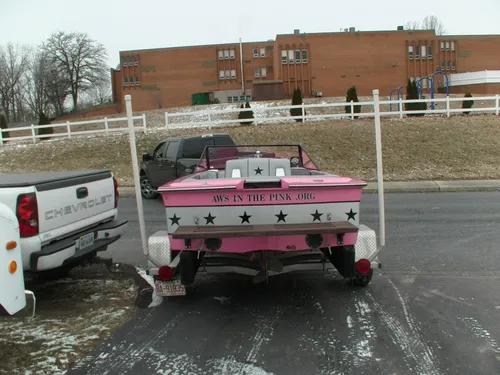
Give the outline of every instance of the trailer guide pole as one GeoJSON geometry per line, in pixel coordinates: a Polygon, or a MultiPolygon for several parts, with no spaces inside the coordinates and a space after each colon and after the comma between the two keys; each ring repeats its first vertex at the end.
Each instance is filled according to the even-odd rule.
{"type": "Polygon", "coordinates": [[[134,181],[138,214],[142,244],[144,254],[147,255],[148,253],[148,243],[146,235],[144,215],[142,198],[140,186],[140,179],[136,146],[135,135],[135,129],[133,125],[133,116],[131,99],[131,95],[125,95],[126,108],[128,124],[129,135],[134,181]]]}

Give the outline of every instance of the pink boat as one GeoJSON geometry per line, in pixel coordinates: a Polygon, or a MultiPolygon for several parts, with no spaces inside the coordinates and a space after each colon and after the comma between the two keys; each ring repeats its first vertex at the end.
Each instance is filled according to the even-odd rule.
{"type": "Polygon", "coordinates": [[[370,283],[374,269],[381,267],[375,231],[360,223],[360,202],[365,181],[339,176],[320,170],[300,145],[240,145],[236,146],[210,146],[206,148],[194,173],[166,184],[158,189],[166,210],[166,231],[160,231],[149,237],[149,272],[156,279],[156,291],[159,296],[185,295],[187,286],[194,284],[196,273],[237,273],[250,276],[255,283],[266,281],[271,276],[293,271],[326,271],[335,269],[353,285],[364,286],[370,283]]]}

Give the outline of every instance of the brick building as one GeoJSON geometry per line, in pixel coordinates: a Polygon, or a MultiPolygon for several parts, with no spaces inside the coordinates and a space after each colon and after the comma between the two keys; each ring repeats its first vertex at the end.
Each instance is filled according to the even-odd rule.
{"type": "MultiPolygon", "coordinates": [[[[294,87],[300,87],[304,97],[325,96],[344,96],[349,86],[356,85],[359,96],[370,95],[374,88],[378,88],[382,95],[389,95],[391,90],[407,83],[408,78],[425,77],[439,70],[447,74],[493,70],[500,70],[500,35],[477,36],[473,35],[452,35],[438,36],[431,30],[406,31],[400,27],[392,31],[357,31],[353,27],[342,32],[301,34],[298,29],[291,34],[278,34],[275,40],[252,42],[126,51],[120,51],[120,69],[111,71],[113,96],[116,112],[124,112],[124,95],[131,94],[135,111],[182,106],[211,101],[235,102],[252,98],[256,100],[291,98],[294,87]]],[[[499,83],[467,85],[467,90],[475,94],[500,92],[499,83]]],[[[461,92],[461,86],[450,87],[450,92],[461,92]]],[[[444,78],[436,76],[436,88],[444,78]]],[[[422,81],[423,88],[427,87],[427,81],[422,81]]]]}

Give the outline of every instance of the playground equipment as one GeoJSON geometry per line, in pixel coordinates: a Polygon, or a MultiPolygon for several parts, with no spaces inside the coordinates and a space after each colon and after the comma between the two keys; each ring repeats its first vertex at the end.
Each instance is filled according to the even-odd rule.
{"type": "MultiPolygon", "coordinates": [[[[443,75],[445,78],[445,82],[446,96],[449,97],[449,80],[447,74],[441,71],[437,71],[432,74],[428,76],[420,78],[416,83],[418,90],[419,99],[423,98],[422,97],[422,87],[420,83],[421,81],[426,80],[430,81],[430,93],[431,99],[434,99],[435,90],[434,83],[434,79],[435,75],[443,75]]],[[[401,89],[407,85],[403,85],[396,89],[393,89],[390,93],[390,101],[392,101],[392,94],[394,91],[398,91],[398,101],[402,96],[401,89]]],[[[434,110],[435,106],[434,101],[431,101],[430,106],[431,110],[434,110]]],[[[390,105],[390,111],[392,111],[392,102],[390,105]]],[[[398,111],[400,110],[400,106],[398,102],[398,111]]]]}

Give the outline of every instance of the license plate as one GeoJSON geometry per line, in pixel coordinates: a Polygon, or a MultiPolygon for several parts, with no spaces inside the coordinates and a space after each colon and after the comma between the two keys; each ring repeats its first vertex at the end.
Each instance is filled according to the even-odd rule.
{"type": "Polygon", "coordinates": [[[79,250],[81,250],[91,246],[94,244],[94,233],[92,232],[80,237],[79,242],[79,250]]]}
{"type": "Polygon", "coordinates": [[[182,285],[180,280],[173,281],[156,281],[156,289],[157,295],[162,297],[175,296],[182,296],[186,295],[186,290],[184,285],[182,285]]]}

